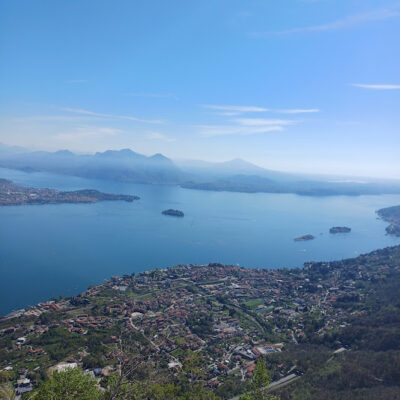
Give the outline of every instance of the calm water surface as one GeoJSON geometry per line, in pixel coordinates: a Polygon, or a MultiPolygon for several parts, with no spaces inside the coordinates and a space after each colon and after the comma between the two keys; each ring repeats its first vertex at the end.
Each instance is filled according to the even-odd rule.
{"type": "Polygon", "coordinates": [[[128,184],[110,181],[93,180],[43,173],[27,173],[0,168],[0,177],[9,179],[18,184],[71,190],[85,188],[92,188],[111,193],[139,194],[141,200],[133,202],[102,202],[95,204],[72,204],[0,207],[0,315],[60,295],[66,296],[75,294],[111,276],[186,263],[205,263],[216,261],[244,266],[269,268],[301,266],[306,260],[331,260],[352,257],[371,250],[400,243],[399,239],[384,235],[386,223],[377,219],[375,212],[379,208],[400,204],[400,195],[345,197],[310,197],[287,194],[252,194],[198,191],[169,186],[128,184]],[[161,215],[161,211],[168,208],[176,208],[185,211],[185,217],[181,219],[161,215]],[[328,228],[340,225],[351,226],[351,234],[329,235],[328,228]],[[292,238],[309,233],[317,237],[309,242],[294,242],[292,238]]]}

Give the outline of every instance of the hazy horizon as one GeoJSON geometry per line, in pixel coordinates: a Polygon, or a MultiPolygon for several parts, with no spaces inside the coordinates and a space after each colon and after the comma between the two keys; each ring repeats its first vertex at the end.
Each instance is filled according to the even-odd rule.
{"type": "MultiPolygon", "coordinates": [[[[361,183],[367,183],[368,180],[385,180],[395,182],[400,181],[400,178],[394,178],[378,176],[356,175],[348,173],[340,174],[312,172],[307,172],[291,170],[267,168],[255,163],[239,157],[219,160],[211,160],[184,158],[179,157],[175,158],[169,157],[167,154],[150,152],[151,153],[139,153],[134,148],[112,148],[97,152],[95,151],[72,151],[66,148],[61,148],[49,151],[49,153],[55,153],[65,151],[69,151],[78,156],[93,155],[107,151],[115,151],[128,150],[147,157],[153,156],[157,154],[161,154],[171,160],[179,167],[192,167],[205,168],[220,164],[226,164],[237,161],[246,163],[255,167],[261,168],[266,171],[286,173],[301,176],[306,176],[323,179],[349,179],[348,182],[361,183]],[[358,181],[354,179],[364,179],[367,181],[358,181]]],[[[0,142],[0,145],[3,145],[13,147],[19,147],[20,151],[28,153],[31,152],[46,152],[46,150],[33,148],[29,149],[18,146],[6,145],[0,142]]]]}
{"type": "Polygon", "coordinates": [[[161,153],[170,158],[219,162],[240,158],[266,169],[297,173],[400,179],[399,135],[400,77],[400,44],[395,38],[399,36],[400,3],[392,1],[360,0],[292,0],[288,5],[271,1],[174,1],[170,3],[154,0],[143,3],[99,1],[61,2],[23,0],[0,3],[0,141],[6,144],[50,151],[66,149],[76,152],[92,152],[128,148],[143,154],[161,153]]]}

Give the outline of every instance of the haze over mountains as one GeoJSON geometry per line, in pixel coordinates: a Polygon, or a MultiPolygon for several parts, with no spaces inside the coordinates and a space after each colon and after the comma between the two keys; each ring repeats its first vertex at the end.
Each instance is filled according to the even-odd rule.
{"type": "Polygon", "coordinates": [[[177,184],[183,181],[182,172],[172,161],[160,154],[156,154],[149,157],[139,154],[127,149],[117,151],[111,150],[100,153],[79,155],[66,150],[61,150],[53,153],[41,151],[31,152],[5,152],[3,146],[3,151],[0,152],[0,165],[4,167],[29,171],[42,171],[100,179],[109,179],[128,182],[156,184],[177,184]]]}
{"type": "Polygon", "coordinates": [[[132,183],[180,185],[185,188],[192,189],[222,191],[284,193],[293,193],[305,195],[352,195],[369,194],[400,193],[400,181],[357,179],[345,179],[286,173],[262,168],[241,159],[236,159],[226,162],[215,163],[203,161],[174,161],[158,153],[151,156],[146,156],[135,152],[129,149],[115,150],[109,150],[92,154],[76,154],[66,150],[62,150],[54,152],[38,151],[29,151],[19,147],[0,145],[0,167],[23,170],[29,172],[42,171],[98,179],[106,179],[132,183]]]}

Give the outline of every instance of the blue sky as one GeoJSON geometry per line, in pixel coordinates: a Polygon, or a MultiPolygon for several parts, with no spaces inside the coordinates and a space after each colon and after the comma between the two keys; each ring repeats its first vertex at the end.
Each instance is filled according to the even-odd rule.
{"type": "Polygon", "coordinates": [[[282,170],[400,178],[400,2],[380,0],[145,0],[106,0],[0,0],[0,142],[36,149],[54,150],[67,148],[74,151],[91,152],[127,147],[145,154],[160,152],[172,158],[222,161],[240,157],[267,168],[282,170]]]}

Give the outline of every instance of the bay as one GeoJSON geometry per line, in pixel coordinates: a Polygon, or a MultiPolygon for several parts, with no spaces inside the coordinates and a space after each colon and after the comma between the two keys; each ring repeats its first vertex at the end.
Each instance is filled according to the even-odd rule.
{"type": "Polygon", "coordinates": [[[185,189],[176,186],[132,184],[101,180],[94,180],[44,173],[28,173],[0,168],[0,176],[22,185],[70,190],[93,188],[108,193],[136,194],[142,198],[132,203],[117,201],[88,204],[68,204],[0,207],[0,315],[55,297],[73,295],[114,275],[128,274],[180,264],[206,264],[210,262],[219,262],[250,267],[272,268],[301,266],[306,261],[326,261],[352,257],[379,248],[399,244],[400,239],[385,235],[386,223],[378,219],[375,212],[379,208],[400,204],[400,195],[310,197],[291,194],[257,194],[201,191],[185,189]],[[184,219],[161,215],[161,211],[170,208],[179,209],[185,213],[184,219]],[[331,226],[349,226],[353,230],[348,234],[329,235],[331,226]],[[306,242],[294,242],[294,238],[305,234],[314,234],[315,240],[306,242]]]}

